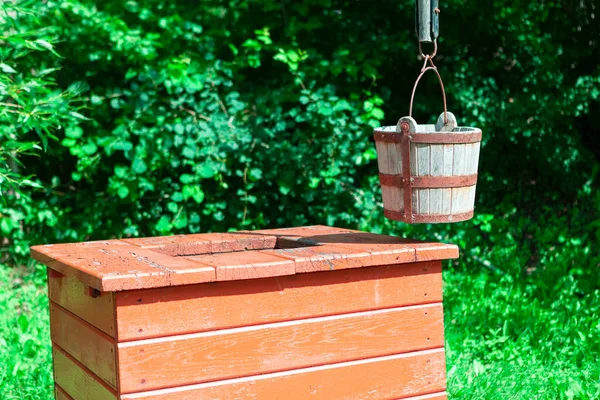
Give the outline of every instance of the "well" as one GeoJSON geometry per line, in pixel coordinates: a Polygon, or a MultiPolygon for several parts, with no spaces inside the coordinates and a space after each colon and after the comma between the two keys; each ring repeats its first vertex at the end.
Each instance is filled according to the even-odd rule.
{"type": "Polygon", "coordinates": [[[37,246],[32,247],[32,256],[48,266],[48,274],[55,387],[57,399],[306,399],[446,399],[441,260],[458,257],[457,246],[409,240],[325,226],[216,234],[203,234],[37,246]]]}

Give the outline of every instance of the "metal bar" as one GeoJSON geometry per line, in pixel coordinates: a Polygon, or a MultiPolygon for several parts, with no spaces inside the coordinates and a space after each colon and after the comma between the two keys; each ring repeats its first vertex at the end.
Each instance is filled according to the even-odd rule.
{"type": "Polygon", "coordinates": [[[454,176],[411,176],[410,180],[405,179],[403,175],[396,175],[379,173],[380,184],[386,186],[400,187],[425,188],[445,188],[466,187],[476,185],[478,174],[454,176]]]}
{"type": "Polygon", "coordinates": [[[433,42],[439,35],[439,0],[415,0],[415,20],[416,32],[419,42],[433,42]]]}
{"type": "MultiPolygon", "coordinates": [[[[443,144],[475,143],[480,142],[482,138],[482,134],[481,130],[474,127],[472,131],[440,133],[412,133],[410,138],[411,142],[416,143],[443,144]]],[[[381,131],[375,130],[373,136],[376,142],[399,143],[402,141],[402,135],[392,131],[381,131]]]]}

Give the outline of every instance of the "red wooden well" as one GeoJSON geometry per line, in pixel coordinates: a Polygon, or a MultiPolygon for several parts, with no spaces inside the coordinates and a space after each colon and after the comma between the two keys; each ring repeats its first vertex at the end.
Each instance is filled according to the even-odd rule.
{"type": "Polygon", "coordinates": [[[441,260],[458,257],[457,246],[438,243],[428,243],[323,226],[220,234],[204,234],[38,246],[31,247],[33,257],[48,266],[55,387],[57,399],[178,399],[405,399],[446,399],[443,325],[441,260]]]}

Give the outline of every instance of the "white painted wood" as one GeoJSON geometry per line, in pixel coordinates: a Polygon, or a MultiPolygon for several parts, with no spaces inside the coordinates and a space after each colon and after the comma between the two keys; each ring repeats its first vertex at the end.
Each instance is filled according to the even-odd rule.
{"type": "Polygon", "coordinates": [[[389,169],[388,164],[389,164],[387,154],[387,147],[385,142],[376,142],[377,157],[378,163],[379,172],[383,173],[387,173],[389,169]]]}
{"type": "Polygon", "coordinates": [[[413,189],[412,198],[412,207],[413,213],[418,213],[419,207],[419,190],[415,189],[413,189]]]}
{"type": "MultiPolygon", "coordinates": [[[[430,172],[431,176],[444,176],[444,145],[431,145],[430,148],[431,155],[430,166],[430,172]]],[[[435,215],[439,215],[443,213],[443,197],[444,199],[443,189],[429,189],[429,214],[435,215]]]]}
{"type": "Polygon", "coordinates": [[[477,173],[478,169],[478,164],[480,151],[480,147],[481,143],[479,142],[473,144],[472,159],[472,174],[473,174],[477,173]]]}
{"type": "Polygon", "coordinates": [[[429,208],[430,200],[430,189],[426,188],[424,189],[416,189],[419,193],[418,199],[419,203],[419,209],[414,211],[420,213],[418,214],[423,214],[428,215],[430,212],[430,206],[429,208]]]}
{"type": "Polygon", "coordinates": [[[464,175],[464,171],[465,161],[464,157],[465,155],[465,144],[456,144],[452,146],[454,146],[453,162],[452,176],[457,176],[464,175]]]}
{"type": "Polygon", "coordinates": [[[463,173],[465,175],[469,175],[471,174],[472,164],[472,143],[468,143],[464,145],[465,151],[464,161],[465,167],[463,173]]]}
{"type": "Polygon", "coordinates": [[[382,195],[384,204],[384,208],[394,211],[400,212],[403,211],[404,206],[403,201],[403,189],[398,187],[386,186],[382,186],[382,195]]]}
{"type": "Polygon", "coordinates": [[[402,162],[401,147],[399,143],[386,143],[387,154],[388,160],[388,174],[399,175],[397,174],[402,174],[402,162]]]}

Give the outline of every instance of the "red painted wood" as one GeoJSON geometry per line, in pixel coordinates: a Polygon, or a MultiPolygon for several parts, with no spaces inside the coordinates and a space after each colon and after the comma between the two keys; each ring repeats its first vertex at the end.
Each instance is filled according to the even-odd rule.
{"type": "MultiPolygon", "coordinates": [[[[32,254],[38,261],[46,257],[51,257],[52,261],[45,262],[49,267],[67,276],[74,276],[84,284],[102,291],[116,291],[150,287],[159,287],[171,285],[170,274],[179,274],[178,270],[195,269],[201,267],[189,259],[172,257],[122,242],[114,241],[80,243],[59,245],[35,246],[31,248],[32,254]]],[[[200,277],[194,283],[215,280],[214,271],[200,276],[196,273],[195,277],[200,277]]]]}
{"type": "Polygon", "coordinates": [[[237,232],[231,233],[198,234],[182,235],[163,237],[137,238],[125,239],[123,241],[164,254],[171,256],[176,256],[197,255],[215,253],[224,253],[238,251],[266,249],[271,249],[275,247],[276,241],[276,237],[267,235],[259,235],[237,232]]]}
{"type": "Polygon", "coordinates": [[[140,341],[119,344],[120,382],[122,392],[126,393],[248,376],[402,353],[419,350],[443,347],[443,307],[439,304],[406,307],[285,322],[140,341]]]}
{"type": "Polygon", "coordinates": [[[445,363],[443,349],[432,350],[324,366],[210,383],[132,394],[122,395],[122,400],[175,400],[220,399],[275,399],[298,400],[312,399],[319,400],[371,400],[408,398],[422,394],[443,392],[445,388],[445,363]]]}
{"type": "Polygon", "coordinates": [[[117,291],[192,284],[223,280],[253,279],[320,270],[409,263],[422,260],[436,260],[458,257],[457,246],[435,243],[417,242],[400,238],[321,226],[249,232],[230,234],[216,234],[167,237],[160,238],[115,240],[69,244],[35,246],[31,248],[32,256],[60,274],[76,277],[83,284],[101,291],[117,291]],[[316,246],[322,249],[287,251],[282,249],[300,246],[316,246]],[[243,249],[262,248],[266,250],[236,251],[227,253],[191,255],[196,253],[219,252],[243,249]]]}
{"type": "Polygon", "coordinates": [[[252,279],[276,276],[291,275],[295,273],[295,266],[292,260],[270,254],[265,254],[259,251],[247,251],[245,252],[239,252],[192,256],[188,257],[189,259],[199,263],[213,267],[216,271],[216,275],[217,281],[252,279]]]}
{"type": "Polygon", "coordinates": [[[195,399],[278,398],[355,399],[388,398],[425,400],[445,398],[444,385],[441,259],[458,257],[457,246],[411,240],[323,226],[313,226],[279,230],[102,241],[59,245],[36,246],[31,250],[35,258],[49,266],[49,290],[56,388],[56,396],[61,399],[114,399],[118,398],[195,399]]]}
{"type": "Polygon", "coordinates": [[[119,342],[229,328],[338,314],[437,302],[442,301],[442,286],[441,261],[395,266],[386,266],[294,275],[248,281],[225,282],[115,293],[118,337],[119,342]]]}

